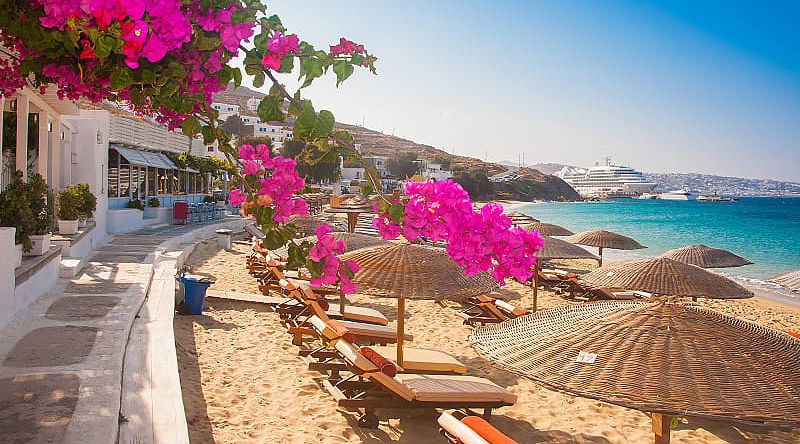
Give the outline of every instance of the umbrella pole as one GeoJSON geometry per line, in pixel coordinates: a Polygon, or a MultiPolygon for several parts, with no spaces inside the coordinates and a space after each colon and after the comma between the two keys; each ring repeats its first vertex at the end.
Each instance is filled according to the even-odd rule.
{"type": "Polygon", "coordinates": [[[348,232],[353,233],[358,219],[358,214],[356,213],[347,213],[348,223],[348,232]]]}
{"type": "Polygon", "coordinates": [[[342,316],[343,319],[345,315],[345,313],[346,299],[344,294],[340,290],[340,295],[339,299],[340,305],[340,312],[342,316]]]}
{"type": "Polygon", "coordinates": [[[534,274],[532,282],[533,286],[533,299],[532,310],[534,313],[537,311],[538,293],[539,268],[540,265],[537,257],[534,269],[534,274]]]}
{"type": "Polygon", "coordinates": [[[599,265],[599,267],[602,267],[603,260],[602,257],[603,251],[603,247],[598,247],[599,265]]]}
{"type": "Polygon", "coordinates": [[[404,330],[404,315],[405,301],[404,297],[398,298],[397,321],[396,362],[401,368],[403,365],[403,352],[404,330]]]}
{"type": "Polygon", "coordinates": [[[658,413],[651,413],[652,423],[652,427],[654,434],[654,444],[670,444],[670,430],[671,416],[669,415],[658,413]]]}

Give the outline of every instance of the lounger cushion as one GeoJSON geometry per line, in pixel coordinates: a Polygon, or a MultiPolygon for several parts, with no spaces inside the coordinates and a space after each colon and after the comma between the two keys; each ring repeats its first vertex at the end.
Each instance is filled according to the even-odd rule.
{"type": "Polygon", "coordinates": [[[338,337],[343,339],[349,342],[352,342],[354,337],[352,333],[344,326],[338,321],[334,320],[328,320],[326,323],[334,332],[338,337]]]}
{"type": "Polygon", "coordinates": [[[479,435],[490,444],[516,444],[518,443],[501,432],[481,417],[472,415],[464,418],[462,422],[479,435]]]}
{"type": "Polygon", "coordinates": [[[504,311],[505,311],[514,317],[518,317],[527,314],[527,310],[517,306],[501,300],[497,300],[495,303],[497,307],[504,311]]]}
{"type": "Polygon", "coordinates": [[[491,381],[483,378],[458,375],[431,375],[409,374],[397,374],[394,379],[398,380],[401,384],[414,394],[414,400],[428,402],[492,402],[515,403],[517,396],[509,392],[491,381]]]}
{"type": "MultiPolygon", "coordinates": [[[[364,337],[375,338],[385,340],[388,342],[393,342],[396,340],[397,332],[396,328],[392,326],[385,326],[342,320],[341,323],[357,337],[364,337]]],[[[414,336],[405,332],[404,337],[404,341],[412,341],[414,336]]],[[[357,338],[355,342],[359,342],[357,338]]]]}
{"type": "MultiPolygon", "coordinates": [[[[421,348],[403,348],[403,362],[402,367],[408,372],[423,373],[427,372],[444,373],[452,373],[465,374],[467,369],[465,365],[452,356],[444,352],[438,350],[421,348]]],[[[397,360],[397,350],[396,346],[373,346],[372,348],[383,356],[394,361],[397,360]]]]}
{"type": "Polygon", "coordinates": [[[371,324],[388,325],[388,320],[380,311],[373,309],[364,307],[350,306],[349,305],[344,307],[344,314],[340,313],[338,305],[328,310],[328,311],[343,317],[346,320],[369,323],[371,324]]]}

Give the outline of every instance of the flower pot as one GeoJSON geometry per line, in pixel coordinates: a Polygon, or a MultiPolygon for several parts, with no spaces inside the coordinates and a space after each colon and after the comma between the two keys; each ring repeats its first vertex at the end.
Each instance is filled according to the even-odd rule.
{"type": "Polygon", "coordinates": [[[36,256],[43,255],[49,251],[50,245],[51,236],[49,233],[42,235],[31,235],[30,238],[32,242],[32,246],[31,251],[22,254],[28,256],[36,256]]]}
{"type": "Polygon", "coordinates": [[[23,251],[23,245],[21,244],[15,244],[14,248],[15,256],[15,263],[14,268],[18,268],[21,264],[23,251]]]}
{"type": "Polygon", "coordinates": [[[76,234],[78,229],[78,220],[62,220],[58,219],[58,228],[59,234],[67,235],[76,234]]]}
{"type": "Polygon", "coordinates": [[[80,218],[82,219],[78,219],[78,228],[85,228],[87,224],[87,219],[85,218],[80,218]]]}

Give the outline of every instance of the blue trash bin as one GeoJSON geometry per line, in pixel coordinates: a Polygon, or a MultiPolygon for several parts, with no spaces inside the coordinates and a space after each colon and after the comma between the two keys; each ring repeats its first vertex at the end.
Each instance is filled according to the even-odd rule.
{"type": "Polygon", "coordinates": [[[184,288],[184,301],[188,308],[191,315],[201,315],[202,313],[206,291],[213,282],[209,277],[205,276],[189,274],[183,274],[180,279],[184,288]]]}

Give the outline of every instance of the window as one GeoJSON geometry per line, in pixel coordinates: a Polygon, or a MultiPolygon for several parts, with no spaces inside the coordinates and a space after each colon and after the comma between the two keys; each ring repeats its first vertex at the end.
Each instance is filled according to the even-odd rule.
{"type": "Polygon", "coordinates": [[[209,152],[213,152],[214,150],[214,149],[213,145],[209,145],[208,147],[207,145],[207,151],[209,152]]]}

